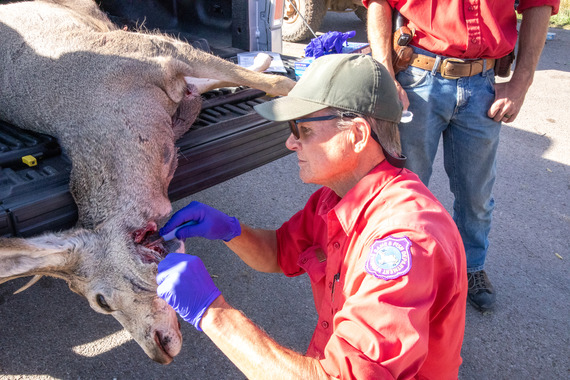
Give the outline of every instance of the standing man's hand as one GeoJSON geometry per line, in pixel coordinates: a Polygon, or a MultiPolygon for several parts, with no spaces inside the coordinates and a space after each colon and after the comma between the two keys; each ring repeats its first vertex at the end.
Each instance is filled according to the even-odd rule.
{"type": "Polygon", "coordinates": [[[528,88],[528,86],[521,86],[511,80],[512,81],[501,83],[495,83],[495,100],[488,112],[488,116],[498,122],[500,121],[505,122],[511,122],[515,120],[523,104],[528,88]]]}
{"type": "Polygon", "coordinates": [[[184,223],[191,221],[197,222],[195,224],[186,226],[179,229],[176,233],[176,237],[181,240],[192,237],[204,237],[211,240],[222,240],[226,242],[241,234],[241,227],[239,221],[234,217],[230,217],[221,211],[199,202],[194,201],[174,214],[171,218],[160,231],[160,235],[165,235],[184,223]]]}
{"type": "Polygon", "coordinates": [[[410,103],[406,92],[397,80],[395,80],[395,83],[399,99],[402,104],[403,108],[403,111],[406,111],[409,107],[410,103]]]}
{"type": "Polygon", "coordinates": [[[170,253],[167,257],[158,264],[158,273],[156,278],[158,286],[157,293],[164,300],[186,321],[194,325],[198,331],[202,331],[200,323],[205,312],[214,301],[221,293],[214,283],[200,258],[190,255],[179,253],[170,253]]]}
{"type": "Polygon", "coordinates": [[[524,10],[519,34],[519,46],[515,69],[509,82],[495,84],[495,100],[488,112],[488,116],[496,121],[511,122],[515,120],[521,108],[528,90],[533,81],[534,74],[542,51],[545,43],[549,20],[552,13],[552,6],[538,6],[524,10]]]}

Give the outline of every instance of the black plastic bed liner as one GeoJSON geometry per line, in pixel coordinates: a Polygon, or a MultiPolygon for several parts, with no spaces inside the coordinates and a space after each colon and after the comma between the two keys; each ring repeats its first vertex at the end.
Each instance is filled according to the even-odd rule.
{"type": "MultiPolygon", "coordinates": [[[[175,201],[234,177],[291,153],[285,148],[285,141],[289,135],[289,129],[286,123],[269,122],[261,117],[251,108],[256,104],[269,100],[263,92],[248,88],[231,88],[206,93],[201,112],[193,126],[176,144],[179,148],[179,165],[169,188],[170,200],[175,201]]],[[[77,209],[69,190],[70,161],[61,151],[57,142],[53,137],[22,130],[0,121],[0,236],[31,236],[47,230],[59,230],[73,226],[77,220],[77,209]],[[22,163],[22,157],[28,155],[39,158],[36,166],[29,167],[22,163]]]]}

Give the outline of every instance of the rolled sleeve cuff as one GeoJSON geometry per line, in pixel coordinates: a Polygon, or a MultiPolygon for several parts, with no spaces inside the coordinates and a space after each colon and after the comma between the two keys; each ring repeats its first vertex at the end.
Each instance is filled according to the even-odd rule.
{"type": "Polygon", "coordinates": [[[379,379],[395,379],[388,369],[373,361],[346,341],[337,337],[335,344],[335,353],[331,353],[328,349],[325,358],[320,360],[320,362],[325,372],[331,376],[342,379],[368,380],[379,379]]]}
{"type": "Polygon", "coordinates": [[[551,15],[555,15],[559,12],[560,0],[522,0],[517,7],[517,11],[520,15],[524,11],[531,8],[545,6],[551,6],[552,10],[551,15]]]}
{"type": "MultiPolygon", "coordinates": [[[[371,0],[366,0],[362,0],[362,3],[365,8],[368,8],[371,0]]],[[[392,0],[387,0],[387,2],[393,9],[396,2],[392,0]]],[[[373,1],[375,0],[372,0],[373,1]]]]}

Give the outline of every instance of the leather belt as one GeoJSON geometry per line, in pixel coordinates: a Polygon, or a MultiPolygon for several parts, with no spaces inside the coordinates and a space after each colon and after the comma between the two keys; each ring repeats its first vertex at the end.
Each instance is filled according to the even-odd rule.
{"type": "MultiPolygon", "coordinates": [[[[495,63],[495,59],[485,59],[467,60],[455,58],[444,58],[439,61],[439,66],[437,70],[445,79],[455,79],[477,75],[483,72],[483,67],[486,71],[494,67],[495,63]]],[[[410,65],[416,67],[429,71],[432,71],[436,63],[436,58],[434,57],[414,53],[410,65]]]]}

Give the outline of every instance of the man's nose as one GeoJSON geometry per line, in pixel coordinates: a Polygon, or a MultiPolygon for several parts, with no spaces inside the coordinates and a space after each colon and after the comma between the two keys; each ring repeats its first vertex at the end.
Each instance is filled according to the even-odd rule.
{"type": "Polygon", "coordinates": [[[286,146],[288,149],[293,151],[298,150],[299,144],[299,140],[295,138],[295,136],[291,133],[286,141],[286,146]]]}

